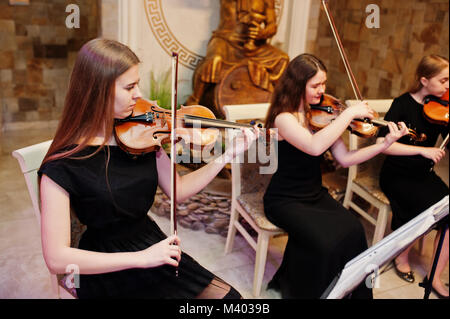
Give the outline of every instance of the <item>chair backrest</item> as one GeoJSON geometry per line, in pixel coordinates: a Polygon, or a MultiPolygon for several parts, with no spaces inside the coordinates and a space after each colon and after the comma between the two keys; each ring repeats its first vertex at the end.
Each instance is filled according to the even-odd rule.
{"type": "Polygon", "coordinates": [[[223,108],[225,114],[226,120],[230,121],[247,120],[252,120],[250,119],[259,120],[264,120],[267,114],[268,109],[270,104],[268,103],[258,103],[254,104],[247,104],[225,105],[223,108]]]}
{"type": "Polygon", "coordinates": [[[276,170],[277,166],[277,143],[272,140],[269,144],[264,141],[259,141],[251,145],[248,151],[245,152],[243,156],[243,160],[232,167],[232,174],[236,175],[238,169],[240,181],[240,193],[252,193],[266,190],[273,174],[276,170]]]}
{"type": "MultiPolygon", "coordinates": [[[[273,173],[273,168],[276,164],[273,159],[277,157],[272,153],[268,153],[276,150],[273,143],[254,143],[252,147],[241,156],[242,161],[235,159],[231,165],[232,169],[232,195],[235,198],[242,193],[249,193],[264,190],[267,186],[273,173]],[[265,150],[256,148],[256,146],[260,148],[264,146],[265,150]],[[254,156],[248,155],[251,150],[254,156]],[[267,169],[261,170],[262,167],[267,169]]],[[[260,103],[258,104],[251,104],[229,105],[223,107],[227,121],[252,120],[257,120],[264,121],[269,107],[269,103],[260,103]]]]}
{"type": "MultiPolygon", "coordinates": [[[[370,174],[374,176],[377,176],[380,170],[385,157],[385,154],[378,154],[378,155],[369,160],[362,163],[358,165],[351,166],[349,169],[349,178],[354,179],[357,174],[361,173],[370,174]]],[[[385,114],[386,114],[392,104],[393,99],[371,99],[366,100],[371,108],[377,112],[379,116],[379,119],[383,119],[385,114]]],[[[354,134],[349,134],[349,149],[353,150],[361,148],[374,144],[376,141],[376,136],[371,138],[361,138],[354,134]]],[[[347,106],[351,106],[360,101],[357,100],[346,100],[345,102],[347,106]]]]}
{"type": "Polygon", "coordinates": [[[41,164],[43,159],[49,148],[53,140],[49,140],[44,142],[19,149],[12,152],[12,154],[18,161],[22,172],[24,176],[35,214],[40,226],[40,207],[39,194],[38,179],[37,172],[41,164]]]}
{"type": "MultiPolygon", "coordinates": [[[[37,173],[42,161],[52,142],[52,139],[44,142],[13,151],[12,154],[18,161],[22,172],[24,176],[35,214],[39,225],[41,221],[40,214],[40,197],[39,192],[38,177],[37,173]]],[[[82,234],[86,228],[79,220],[71,208],[71,247],[77,247],[82,234]]]]}

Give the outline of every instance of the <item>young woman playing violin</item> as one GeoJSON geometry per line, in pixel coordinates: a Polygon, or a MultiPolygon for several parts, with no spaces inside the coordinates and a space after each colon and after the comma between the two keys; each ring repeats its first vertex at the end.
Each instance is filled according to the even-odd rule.
{"type": "MultiPolygon", "coordinates": [[[[446,155],[444,150],[434,146],[440,133],[444,138],[448,133],[448,116],[446,125],[439,125],[431,123],[423,115],[423,101],[429,94],[440,98],[449,88],[449,64],[446,58],[435,55],[430,55],[422,58],[417,68],[414,82],[410,90],[394,100],[384,120],[392,121],[403,121],[415,127],[418,132],[426,134],[426,140],[413,146],[408,138],[403,138],[384,151],[387,156],[380,172],[380,186],[390,201],[393,215],[392,220],[392,230],[395,230],[440,200],[449,193],[449,188],[431,168],[433,164],[437,163],[446,155]]],[[[448,298],[449,294],[440,280],[440,276],[449,258],[448,231],[447,231],[432,286],[437,294],[448,298]]],[[[411,283],[415,280],[414,274],[409,264],[409,253],[412,245],[394,259],[394,263],[397,274],[403,279],[411,283]]],[[[385,129],[380,129],[377,142],[384,143],[385,129]]],[[[436,235],[435,250],[436,248],[440,233],[436,235]]]]}
{"type": "MultiPolygon", "coordinates": [[[[319,298],[335,277],[348,261],[368,248],[363,227],[356,217],[330,196],[322,184],[320,165],[322,155],[329,149],[340,164],[345,167],[365,161],[385,150],[396,140],[408,132],[404,122],[400,124],[401,130],[393,123],[388,124],[389,132],[384,143],[349,152],[340,137],[354,118],[374,118],[374,113],[364,101],[344,110],[336,119],[316,133],[311,130],[308,123],[308,112],[310,105],[319,103],[325,91],[327,79],[327,70],[322,62],[311,54],[302,54],[291,61],[275,88],[266,120],[266,128],[277,128],[279,133],[278,154],[278,169],[272,178],[264,196],[265,213],[271,222],[287,231],[289,236],[282,263],[268,287],[281,290],[283,298],[319,298]]],[[[372,298],[372,291],[363,283],[351,293],[353,298],[372,298]]]]}
{"type": "MultiPolygon", "coordinates": [[[[147,214],[153,202],[157,186],[170,196],[170,159],[162,149],[136,157],[130,156],[119,148],[113,135],[114,118],[122,119],[130,115],[136,102],[140,98],[138,65],[140,61],[128,47],[115,41],[100,39],[94,39],[85,44],[80,51],[74,66],[66,99],[63,115],[52,144],[39,171],[42,208],[42,241],[44,258],[51,273],[65,273],[67,265],[74,264],[78,266],[81,276],[77,294],[79,298],[107,297],[142,298],[241,298],[240,294],[228,284],[216,277],[179,249],[180,238],[175,235],[167,237],[147,214]],[[70,207],[87,228],[80,241],[79,247],[70,247],[70,207]],[[174,268],[178,266],[178,277],[174,268]]],[[[252,130],[246,129],[238,145],[233,149],[229,149],[219,158],[200,169],[182,177],[177,176],[177,199],[182,201],[204,188],[235,155],[245,150],[256,137],[252,130]]]]}

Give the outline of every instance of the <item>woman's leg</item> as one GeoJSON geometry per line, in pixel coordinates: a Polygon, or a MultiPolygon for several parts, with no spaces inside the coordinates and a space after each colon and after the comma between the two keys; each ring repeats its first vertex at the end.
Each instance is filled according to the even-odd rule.
{"type": "Polygon", "coordinates": [[[409,253],[412,248],[414,245],[414,243],[413,243],[405,250],[395,258],[394,262],[397,269],[402,272],[407,273],[411,271],[411,269],[409,263],[409,253]]]}
{"type": "MultiPolygon", "coordinates": [[[[444,296],[449,296],[449,291],[445,287],[440,278],[443,271],[449,259],[449,232],[447,228],[439,258],[436,269],[435,274],[432,285],[435,290],[439,293],[444,296]]],[[[435,256],[440,236],[441,236],[442,231],[440,228],[436,235],[434,243],[433,261],[435,256]]],[[[428,274],[428,278],[430,278],[431,266],[428,274]]]]}
{"type": "Polygon", "coordinates": [[[216,276],[211,282],[195,299],[242,299],[242,297],[238,291],[237,291],[231,286],[216,276]]]}

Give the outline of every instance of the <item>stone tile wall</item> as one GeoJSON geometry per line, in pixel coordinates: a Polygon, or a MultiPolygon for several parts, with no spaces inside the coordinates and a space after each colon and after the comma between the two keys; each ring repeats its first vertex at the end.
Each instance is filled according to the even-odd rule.
{"type": "Polygon", "coordinates": [[[2,114],[0,120],[3,130],[18,129],[41,128],[56,124],[62,110],[71,69],[78,51],[83,44],[90,39],[97,37],[100,32],[100,8],[97,0],[31,0],[29,6],[10,6],[8,0],[0,0],[0,77],[1,89],[0,93],[2,114]],[[78,4],[80,11],[80,28],[70,29],[66,27],[66,17],[72,12],[66,12],[67,4],[78,4]]]}
{"type": "MultiPolygon", "coordinates": [[[[363,97],[367,99],[384,99],[399,96],[407,90],[414,75],[416,66],[424,54],[439,54],[449,58],[449,0],[335,0],[328,3],[349,59],[350,64],[363,97]],[[380,9],[380,28],[367,28],[365,22],[368,15],[366,8],[368,4],[377,4],[380,9]]],[[[321,58],[329,70],[327,91],[342,100],[355,98],[326,16],[318,0],[312,3],[309,25],[309,34],[307,50],[321,58]]]]}

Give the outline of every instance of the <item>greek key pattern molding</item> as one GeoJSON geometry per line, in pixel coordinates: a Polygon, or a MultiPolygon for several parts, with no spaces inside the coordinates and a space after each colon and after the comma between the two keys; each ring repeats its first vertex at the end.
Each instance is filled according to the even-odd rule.
{"type": "MultiPolygon", "coordinates": [[[[160,45],[169,56],[172,56],[172,52],[177,52],[179,56],[179,63],[190,69],[194,70],[204,57],[201,55],[190,50],[177,39],[171,31],[164,16],[162,8],[162,0],[145,0],[144,4],[148,23],[155,37],[160,45]]],[[[284,0],[275,0],[275,7],[278,21],[281,17],[284,4],[284,0]]]]}

